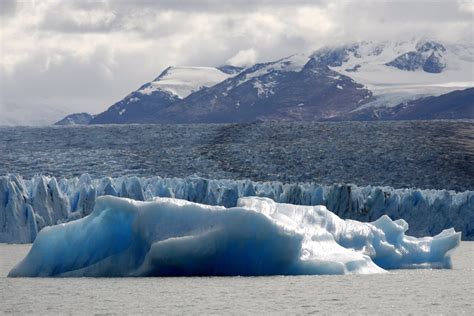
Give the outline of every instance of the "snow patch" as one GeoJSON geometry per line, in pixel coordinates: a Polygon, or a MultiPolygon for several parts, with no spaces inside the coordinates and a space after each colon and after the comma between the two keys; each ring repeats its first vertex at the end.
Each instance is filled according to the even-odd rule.
{"type": "Polygon", "coordinates": [[[304,54],[296,54],[273,62],[268,63],[264,65],[258,69],[252,72],[247,73],[235,84],[227,88],[227,90],[230,90],[241,85],[246,82],[255,78],[263,76],[269,74],[273,72],[300,72],[309,60],[308,56],[304,54]]]}
{"type": "Polygon", "coordinates": [[[133,97],[127,100],[129,101],[126,103],[131,103],[136,102],[140,100],[138,97],[133,97]]]}
{"type": "Polygon", "coordinates": [[[210,87],[232,76],[219,70],[219,69],[212,67],[170,67],[162,76],[158,77],[155,81],[151,82],[145,87],[137,92],[147,95],[151,94],[158,90],[168,92],[182,99],[204,87],[210,87]]]}
{"type": "Polygon", "coordinates": [[[264,83],[257,79],[254,83],[253,85],[256,90],[257,90],[257,94],[259,98],[266,98],[275,93],[273,90],[273,89],[276,85],[277,84],[273,81],[268,82],[264,83]]]}

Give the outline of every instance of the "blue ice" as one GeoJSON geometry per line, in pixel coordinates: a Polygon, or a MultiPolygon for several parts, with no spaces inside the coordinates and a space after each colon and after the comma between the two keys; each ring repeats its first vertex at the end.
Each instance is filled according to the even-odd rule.
{"type": "Polygon", "coordinates": [[[436,235],[446,228],[453,227],[462,233],[463,239],[474,240],[474,191],[457,192],[442,190],[397,189],[386,187],[345,185],[337,184],[327,186],[309,183],[291,184],[284,184],[280,182],[254,182],[246,180],[213,180],[196,177],[182,178],[143,178],[131,177],[91,179],[89,175],[85,174],[78,178],[69,179],[40,176],[27,180],[15,175],[0,176],[0,242],[15,243],[29,243],[34,241],[39,231],[46,227],[81,218],[93,212],[97,196],[110,195],[140,200],[152,200],[156,197],[172,197],[205,204],[235,207],[239,198],[251,196],[267,197],[277,202],[301,205],[324,205],[338,216],[365,222],[372,222],[383,215],[387,215],[394,219],[403,218],[410,224],[409,234],[416,236],[436,235]]]}
{"type": "Polygon", "coordinates": [[[110,196],[97,197],[93,212],[85,218],[41,229],[28,255],[10,271],[9,277],[83,277],[176,276],[226,276],[336,274],[359,274],[384,273],[387,269],[410,268],[448,268],[452,266],[450,254],[460,243],[460,233],[448,229],[433,237],[415,238],[404,235],[409,225],[403,220],[393,221],[386,215],[371,223],[364,223],[352,220],[343,220],[323,206],[301,206],[274,202],[270,199],[261,197],[248,197],[239,199],[236,207],[211,206],[173,198],[159,198],[145,202],[110,196]]]}

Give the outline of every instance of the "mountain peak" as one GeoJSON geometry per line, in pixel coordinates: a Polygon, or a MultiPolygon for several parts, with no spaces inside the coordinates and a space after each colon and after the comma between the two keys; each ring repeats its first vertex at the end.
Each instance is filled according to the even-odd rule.
{"type": "Polygon", "coordinates": [[[88,113],[83,112],[81,113],[77,113],[71,114],[67,116],[61,120],[55,123],[54,125],[87,125],[94,117],[95,116],[88,113]]]}
{"type": "Polygon", "coordinates": [[[179,66],[170,66],[163,71],[155,80],[141,87],[137,92],[146,95],[152,94],[158,90],[164,91],[172,94],[182,99],[190,94],[199,90],[204,87],[210,87],[228,78],[230,75],[214,67],[179,66]]]}
{"type": "Polygon", "coordinates": [[[231,65],[224,65],[216,68],[223,72],[230,75],[235,75],[241,72],[244,68],[244,67],[235,66],[231,65]]]}
{"type": "Polygon", "coordinates": [[[145,84],[94,118],[90,123],[142,123],[241,122],[277,120],[316,120],[337,119],[349,113],[378,108],[390,108],[421,97],[434,96],[473,86],[472,77],[468,69],[472,69],[474,50],[471,43],[446,44],[429,38],[411,38],[404,41],[364,41],[319,49],[312,54],[295,54],[277,60],[255,64],[246,68],[227,65],[210,67],[169,66],[154,80],[145,84]]]}
{"type": "Polygon", "coordinates": [[[417,43],[416,46],[417,51],[422,52],[429,52],[433,51],[440,52],[445,52],[446,50],[446,48],[440,43],[436,41],[432,40],[422,40],[417,43]]]}
{"type": "Polygon", "coordinates": [[[414,50],[409,51],[386,63],[385,65],[394,67],[403,70],[414,71],[421,69],[428,73],[441,73],[446,66],[446,62],[444,58],[444,53],[446,49],[443,45],[435,41],[419,41],[416,45],[414,50]]]}
{"type": "Polygon", "coordinates": [[[158,77],[157,77],[152,81],[158,81],[162,78],[166,76],[168,73],[173,67],[174,66],[169,66],[163,70],[158,77]]]}

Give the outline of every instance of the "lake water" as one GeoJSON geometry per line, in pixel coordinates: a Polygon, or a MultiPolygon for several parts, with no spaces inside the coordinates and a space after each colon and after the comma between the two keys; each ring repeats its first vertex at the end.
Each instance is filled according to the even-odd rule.
{"type": "MultiPolygon", "coordinates": [[[[463,190],[474,190],[474,121],[417,122],[361,122],[195,125],[151,125],[15,128],[0,127],[0,174],[17,173],[28,179],[36,174],[70,177],[88,173],[93,177],[133,175],[141,176],[184,177],[195,174],[207,178],[249,179],[257,181],[312,182],[323,184],[352,183],[359,185],[387,185],[399,188],[408,187],[463,190]]],[[[146,278],[10,279],[5,277],[14,264],[24,257],[31,245],[0,245],[0,314],[249,314],[305,314],[309,313],[340,314],[457,314],[474,315],[474,242],[463,242],[453,255],[454,270],[400,270],[381,275],[182,278],[146,278]]]]}
{"type": "Polygon", "coordinates": [[[12,245],[0,244],[0,314],[208,314],[307,314],[311,313],[334,314],[370,314],[374,315],[423,314],[445,314],[474,315],[474,242],[462,242],[460,247],[453,253],[454,270],[397,270],[383,275],[309,276],[243,277],[187,278],[80,278],[71,279],[51,278],[5,278],[8,272],[28,251],[31,245],[12,245]]]}
{"type": "Polygon", "coordinates": [[[211,179],[250,179],[256,181],[311,182],[320,184],[351,183],[362,186],[371,185],[388,185],[396,188],[449,189],[459,191],[474,190],[474,121],[415,121],[411,122],[324,122],[245,124],[154,125],[121,125],[35,128],[29,127],[0,128],[0,174],[17,173],[28,179],[37,174],[70,177],[88,173],[94,178],[107,176],[116,177],[125,175],[175,177],[186,177],[194,174],[211,179]]]}

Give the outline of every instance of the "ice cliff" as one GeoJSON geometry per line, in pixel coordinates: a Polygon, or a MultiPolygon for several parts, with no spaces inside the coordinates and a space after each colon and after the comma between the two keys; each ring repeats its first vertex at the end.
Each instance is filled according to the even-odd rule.
{"type": "Polygon", "coordinates": [[[323,205],[340,217],[366,222],[374,221],[383,215],[387,215],[393,219],[405,219],[409,225],[408,233],[415,236],[434,235],[451,226],[462,234],[464,240],[474,240],[474,191],[459,192],[440,190],[397,189],[389,187],[360,187],[352,185],[283,184],[279,182],[260,182],[228,180],[209,180],[197,177],[180,178],[143,178],[131,177],[92,179],[86,174],[78,178],[71,179],[37,176],[28,180],[16,175],[0,176],[0,242],[17,243],[28,243],[34,241],[39,231],[45,227],[81,218],[91,213],[98,196],[109,195],[143,201],[152,200],[156,197],[171,197],[209,205],[219,205],[227,207],[236,207],[239,197],[256,196],[269,198],[279,203],[287,203],[299,205],[323,205]]]}
{"type": "MultiPolygon", "coordinates": [[[[409,225],[403,220],[392,221],[385,215],[371,223],[363,223],[352,220],[343,220],[323,206],[301,206],[277,203],[268,198],[254,197],[239,198],[236,207],[229,208],[200,204],[172,198],[157,198],[153,201],[144,202],[109,196],[98,197],[92,213],[84,218],[64,224],[44,228],[38,235],[28,255],[9,272],[10,277],[39,277],[58,276],[62,277],[173,276],[294,275],[307,274],[356,274],[383,273],[384,269],[405,268],[451,268],[450,252],[460,243],[460,234],[451,229],[445,230],[435,237],[415,238],[404,235],[409,225]]],[[[135,181],[131,187],[141,182],[135,181]]]]}

